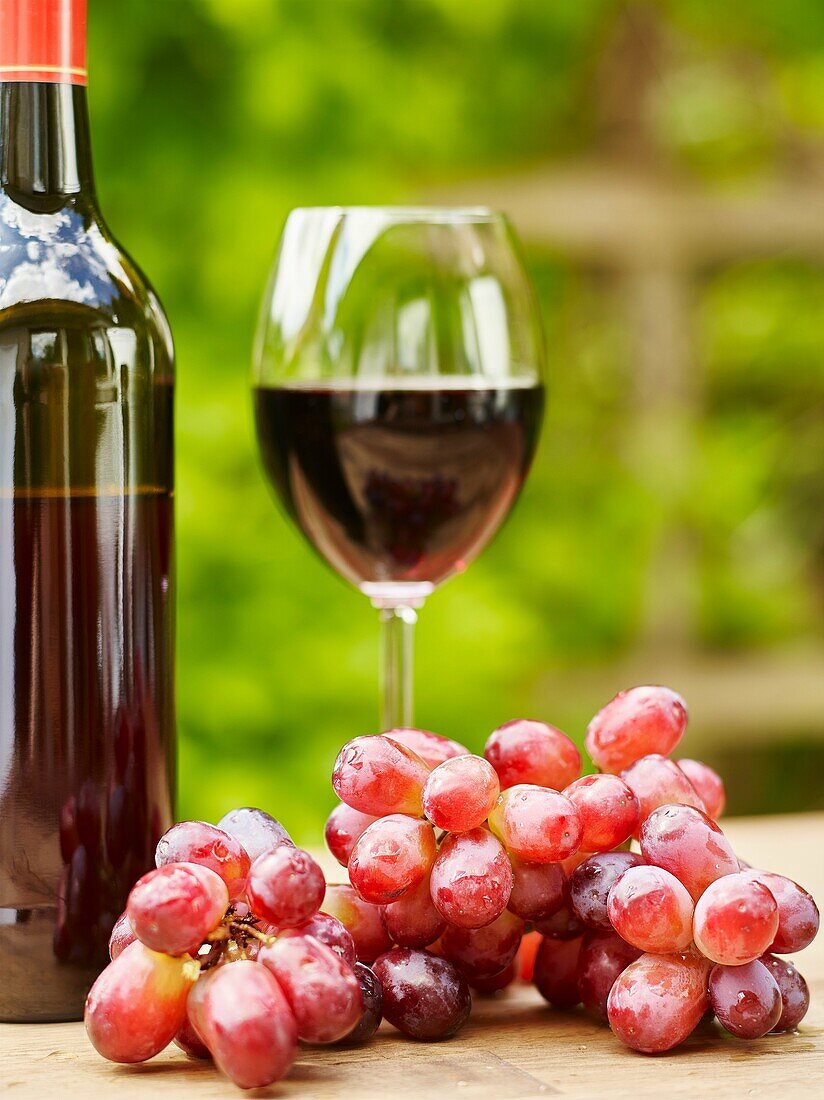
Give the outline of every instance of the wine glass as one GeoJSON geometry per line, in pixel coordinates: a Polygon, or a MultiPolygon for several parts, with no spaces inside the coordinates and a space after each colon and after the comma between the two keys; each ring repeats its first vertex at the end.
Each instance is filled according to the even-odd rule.
{"type": "Polygon", "coordinates": [[[289,515],[323,559],[372,601],[382,618],[382,730],[412,725],[412,649],[417,610],[440,583],[465,570],[499,528],[519,494],[536,448],[544,402],[544,344],[535,297],[506,217],[482,208],[333,207],[296,209],[288,216],[264,300],[254,355],[254,400],[257,434],[266,473],[289,515]]]}

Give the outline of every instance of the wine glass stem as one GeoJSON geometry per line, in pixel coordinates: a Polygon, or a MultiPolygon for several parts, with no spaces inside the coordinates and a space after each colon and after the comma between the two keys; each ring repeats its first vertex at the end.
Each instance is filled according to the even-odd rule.
{"type": "Polygon", "coordinates": [[[385,731],[396,727],[411,726],[413,719],[413,656],[414,630],[417,619],[417,610],[407,605],[380,608],[381,634],[381,692],[382,696],[381,729],[385,731]]]}

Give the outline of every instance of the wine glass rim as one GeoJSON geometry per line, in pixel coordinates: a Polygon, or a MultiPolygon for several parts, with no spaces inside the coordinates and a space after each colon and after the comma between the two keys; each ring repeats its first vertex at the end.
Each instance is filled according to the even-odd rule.
{"type": "Polygon", "coordinates": [[[294,208],[289,214],[325,214],[336,213],[342,217],[357,216],[373,217],[395,221],[455,223],[471,222],[480,223],[504,222],[506,218],[503,212],[481,205],[421,205],[362,204],[348,205],[334,204],[326,206],[322,205],[302,206],[294,208]]]}

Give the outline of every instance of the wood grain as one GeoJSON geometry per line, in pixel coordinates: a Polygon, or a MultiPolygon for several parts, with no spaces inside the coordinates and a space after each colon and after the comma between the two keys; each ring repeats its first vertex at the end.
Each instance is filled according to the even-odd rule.
{"type": "MultiPolygon", "coordinates": [[[[626,1050],[605,1028],[598,1027],[581,1012],[561,1013],[550,1009],[531,988],[519,987],[495,998],[478,999],[469,1024],[460,1035],[444,1044],[417,1044],[384,1026],[375,1040],[364,1048],[303,1049],[287,1081],[248,1095],[309,1100],[380,1100],[391,1097],[424,1099],[433,1094],[465,1100],[523,1100],[552,1096],[584,1100],[603,1095],[612,1100],[691,1096],[704,1091],[714,1100],[780,1095],[788,1100],[824,1095],[824,941],[817,941],[796,959],[814,991],[812,1008],[797,1034],[744,1043],[725,1036],[716,1025],[703,1025],[676,1053],[651,1059],[626,1050]]],[[[209,1064],[191,1061],[175,1048],[141,1066],[123,1067],[104,1062],[90,1047],[80,1024],[0,1025],[0,1094],[32,1100],[55,1100],[56,1096],[91,1098],[238,1097],[240,1093],[209,1064]]],[[[724,824],[738,852],[752,863],[781,871],[803,882],[819,899],[824,896],[824,815],[731,821],[724,824]]]]}

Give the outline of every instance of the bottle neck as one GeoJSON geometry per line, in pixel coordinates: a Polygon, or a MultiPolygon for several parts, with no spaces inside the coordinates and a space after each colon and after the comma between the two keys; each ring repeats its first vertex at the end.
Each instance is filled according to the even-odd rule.
{"type": "Polygon", "coordinates": [[[61,205],[68,196],[82,196],[94,203],[94,188],[86,91],[85,86],[65,83],[8,81],[0,84],[0,185],[14,199],[24,204],[61,205]]]}

